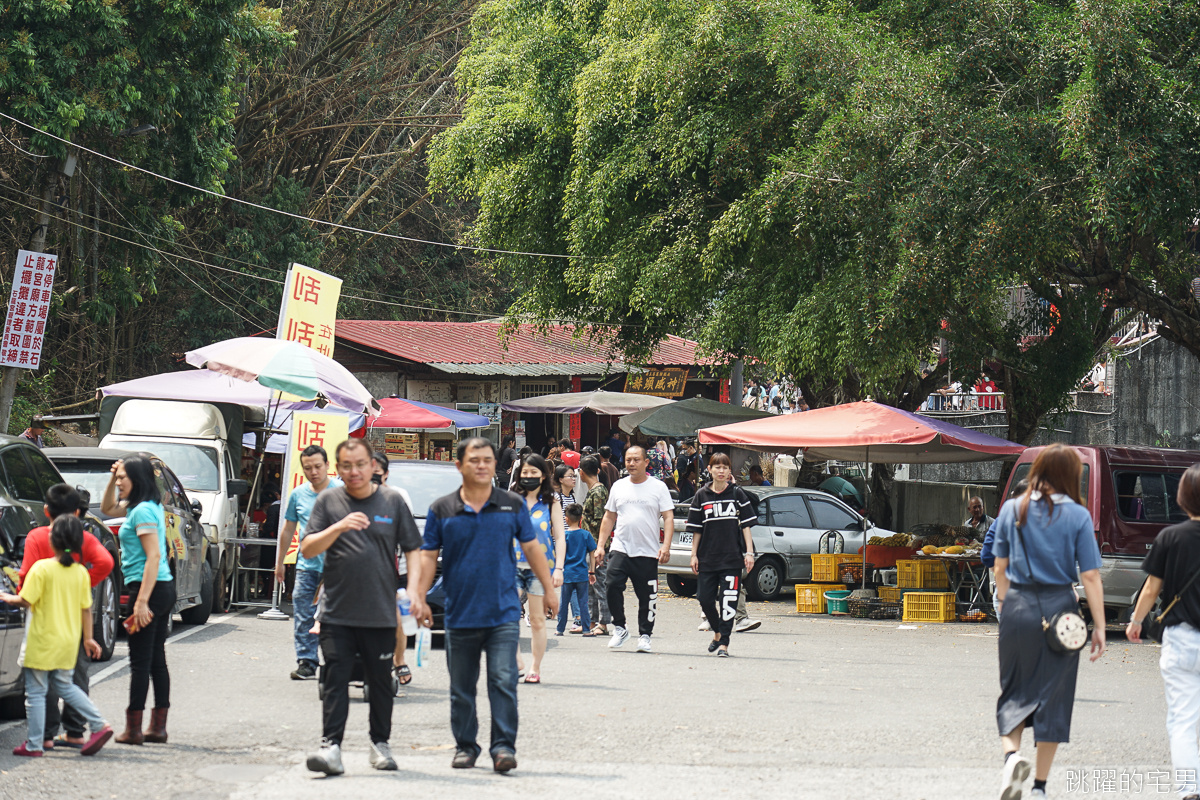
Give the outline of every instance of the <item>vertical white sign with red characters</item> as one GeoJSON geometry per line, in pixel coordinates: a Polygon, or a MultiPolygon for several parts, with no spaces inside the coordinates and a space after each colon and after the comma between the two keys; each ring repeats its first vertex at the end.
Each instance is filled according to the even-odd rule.
{"type": "MultiPolygon", "coordinates": [[[[348,425],[349,419],[346,415],[320,412],[293,412],[285,465],[285,482],[282,488],[281,509],[287,510],[288,498],[292,490],[304,484],[306,480],[301,463],[301,452],[311,445],[320,446],[326,451],[329,463],[329,476],[336,476],[335,447],[349,437],[348,425]]],[[[300,530],[296,532],[285,556],[285,564],[295,563],[300,530]]]]}
{"type": "Polygon", "coordinates": [[[289,267],[285,283],[277,331],[277,338],[301,343],[329,357],[333,355],[335,325],[342,281],[335,277],[293,262],[289,267]]]}
{"type": "Polygon", "coordinates": [[[18,256],[3,336],[0,342],[0,365],[25,369],[35,369],[39,367],[45,331],[48,319],[53,282],[58,256],[21,250],[18,256]]]}

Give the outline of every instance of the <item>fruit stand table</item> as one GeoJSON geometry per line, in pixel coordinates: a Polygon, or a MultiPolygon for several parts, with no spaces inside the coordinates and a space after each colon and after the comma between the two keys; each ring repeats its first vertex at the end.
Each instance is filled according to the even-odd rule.
{"type": "Polygon", "coordinates": [[[950,589],[965,605],[969,613],[973,608],[990,614],[991,608],[985,595],[985,588],[988,584],[988,570],[984,567],[978,554],[926,554],[919,552],[913,557],[922,560],[936,560],[941,562],[948,574],[950,589]],[[961,600],[965,594],[965,601],[961,600]]]}

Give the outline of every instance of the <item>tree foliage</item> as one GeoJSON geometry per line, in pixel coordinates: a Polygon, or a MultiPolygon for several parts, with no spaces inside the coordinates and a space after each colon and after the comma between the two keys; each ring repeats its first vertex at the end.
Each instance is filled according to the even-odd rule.
{"type": "Polygon", "coordinates": [[[5,198],[5,252],[26,246],[35,232],[39,206],[51,216],[44,249],[61,255],[44,363],[57,367],[52,401],[63,403],[92,396],[96,386],[173,367],[187,348],[228,337],[269,331],[275,325],[284,271],[293,260],[343,277],[342,315],[385,318],[446,317],[445,308],[485,314],[501,311],[512,298],[510,286],[479,269],[468,251],[337,229],[274,213],[271,209],[416,239],[453,243],[471,209],[431,205],[425,186],[424,149],[433,133],[456,120],[460,101],[451,86],[473,1],[307,0],[271,10],[247,0],[151,5],[15,2],[0,12],[0,109],[71,141],[217,194],[201,194],[79,151],[74,177],[57,174],[68,148],[17,125],[0,120],[0,192],[5,198]],[[148,123],[158,130],[143,136],[117,135],[148,123]]]}
{"type": "Polygon", "coordinates": [[[957,368],[968,374],[989,360],[1014,394],[1042,414],[1085,372],[1124,302],[1159,315],[1164,301],[1199,323],[1195,303],[1182,295],[1196,267],[1188,236],[1197,210],[1197,5],[1165,0],[1106,0],[1085,4],[991,0],[775,1],[621,0],[577,3],[492,0],[480,10],[460,73],[468,100],[462,123],[436,141],[432,175],[438,187],[480,203],[474,238],[485,245],[577,256],[566,269],[548,258],[506,257],[498,263],[536,287],[512,311],[547,318],[573,315],[624,325],[622,346],[641,354],[664,334],[694,329],[707,348],[748,354],[816,385],[913,404],[925,393],[917,371],[947,320],[957,368]],[[1015,285],[1040,287],[1045,299],[1080,313],[1038,348],[1004,306],[1015,285]]]}

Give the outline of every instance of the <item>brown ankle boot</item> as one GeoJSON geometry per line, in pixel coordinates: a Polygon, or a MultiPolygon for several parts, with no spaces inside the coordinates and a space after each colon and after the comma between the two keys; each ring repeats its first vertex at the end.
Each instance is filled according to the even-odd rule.
{"type": "Polygon", "coordinates": [[[151,712],[151,716],[149,725],[144,733],[144,741],[150,743],[166,743],[168,738],[166,727],[168,711],[168,708],[153,708],[151,712]]]}
{"type": "Polygon", "coordinates": [[[123,744],[138,745],[142,745],[144,741],[144,736],[142,732],[143,711],[134,711],[126,709],[126,728],[123,733],[115,737],[115,741],[123,744]]]}

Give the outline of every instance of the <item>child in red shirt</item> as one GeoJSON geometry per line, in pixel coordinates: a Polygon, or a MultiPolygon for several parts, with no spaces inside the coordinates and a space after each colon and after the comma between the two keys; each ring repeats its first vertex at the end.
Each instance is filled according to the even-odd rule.
{"type": "MultiPolygon", "coordinates": [[[[44,746],[47,750],[56,746],[79,748],[86,742],[84,735],[86,720],[69,705],[65,705],[60,715],[58,696],[52,685],[47,695],[44,746]],[[65,734],[56,738],[61,723],[65,734]]],[[[113,558],[94,535],[84,528],[82,553],[72,553],[73,557],[88,570],[90,582],[93,588],[107,578],[114,566],[113,558]]],[[[75,489],[66,484],[58,484],[48,488],[45,499],[44,512],[51,521],[62,515],[80,515],[87,507],[75,489]]],[[[33,565],[41,560],[56,557],[50,542],[50,526],[41,526],[30,531],[26,539],[22,564],[19,575],[22,584],[33,565]]],[[[73,676],[73,683],[86,693],[89,689],[88,665],[92,662],[81,645],[73,676]]],[[[83,631],[83,639],[90,638],[90,631],[83,631]]]]}

